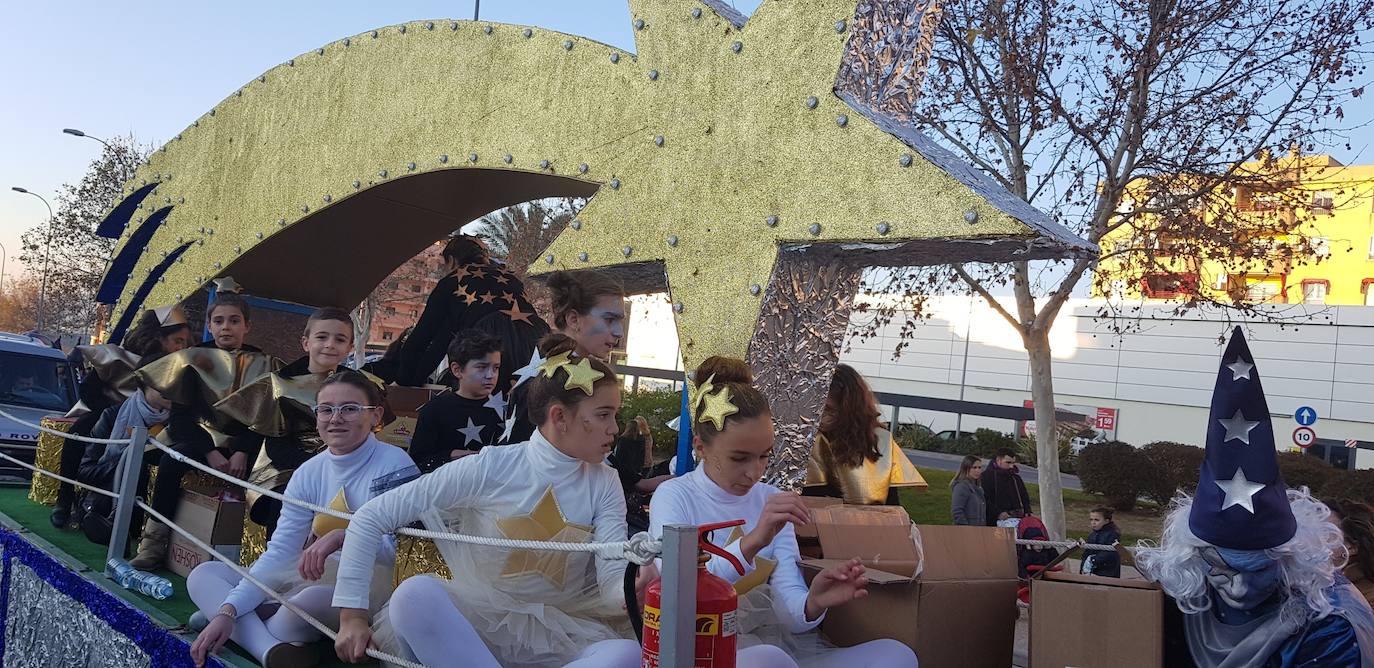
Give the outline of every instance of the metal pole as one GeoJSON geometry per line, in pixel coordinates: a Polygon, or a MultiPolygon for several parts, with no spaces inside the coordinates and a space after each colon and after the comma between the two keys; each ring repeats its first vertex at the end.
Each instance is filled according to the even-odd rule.
{"type": "Polygon", "coordinates": [[[480,4],[480,0],[474,0],[474,16],[473,20],[475,21],[479,20],[480,4]]]}
{"type": "Polygon", "coordinates": [[[7,249],[0,243],[0,294],[3,294],[3,280],[5,267],[5,263],[7,255],[7,249]]]}
{"type": "Polygon", "coordinates": [[[965,399],[965,395],[969,349],[970,338],[971,334],[971,324],[973,309],[973,298],[971,294],[969,297],[969,314],[966,323],[965,343],[961,373],[961,379],[959,399],[961,406],[961,411],[957,414],[955,436],[955,443],[958,442],[962,434],[962,403],[965,399]]]}
{"type": "Polygon", "coordinates": [[[142,459],[148,434],[146,427],[137,426],[133,428],[130,442],[121,456],[120,469],[116,478],[117,486],[115,491],[119,494],[116,504],[115,514],[109,547],[106,559],[124,559],[132,514],[138,492],[137,485],[140,476],[142,459]]]}
{"type": "Polygon", "coordinates": [[[39,298],[36,331],[41,334],[44,326],[44,306],[49,266],[53,227],[53,212],[50,205],[45,198],[38,194],[16,186],[11,190],[24,194],[29,194],[38,198],[44,203],[49,212],[48,227],[48,233],[46,245],[43,275],[39,298]]]}
{"type": "Polygon", "coordinates": [[[675,524],[663,528],[662,575],[662,608],[660,612],[660,665],[664,668],[691,668],[695,662],[696,583],[698,530],[696,526],[675,524]]]}

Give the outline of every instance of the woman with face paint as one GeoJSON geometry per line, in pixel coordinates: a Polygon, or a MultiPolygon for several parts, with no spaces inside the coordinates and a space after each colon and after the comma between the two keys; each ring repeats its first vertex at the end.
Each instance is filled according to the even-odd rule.
{"type": "Polygon", "coordinates": [[[619,429],[616,419],[621,402],[619,380],[605,362],[575,354],[573,340],[553,333],[540,342],[546,362],[529,382],[529,408],[542,419],[528,443],[490,448],[445,464],[418,480],[372,500],[357,512],[348,528],[333,604],[341,609],[341,630],[335,646],[345,661],[361,662],[370,643],[434,668],[519,666],[638,667],[641,651],[632,636],[624,609],[622,582],[626,562],[585,553],[538,552],[435,541],[454,577],[451,581],[420,574],[401,583],[372,627],[367,611],[369,574],[376,547],[384,535],[419,519],[431,530],[501,538],[582,543],[623,541],[626,533],[624,499],[616,472],[602,463],[619,429]]]}
{"type": "MultiPolygon", "coordinates": [[[[620,345],[623,338],[626,315],[624,306],[625,294],[623,286],[609,276],[593,271],[573,273],[560,271],[550,274],[547,280],[555,329],[574,341],[576,355],[607,361],[614,349],[620,345]]],[[[511,391],[507,415],[510,422],[510,434],[502,439],[506,444],[527,441],[535,428],[534,415],[528,415],[524,408],[527,403],[524,383],[518,383],[511,391]]],[[[538,358],[505,356],[510,363],[506,366],[518,367],[525,365],[527,359],[532,365],[538,358]]]]}
{"type": "MultiPolygon", "coordinates": [[[[472,328],[502,341],[502,358],[508,360],[529,360],[539,338],[549,331],[547,324],[534,313],[534,308],[525,295],[523,283],[501,264],[492,259],[485,244],[475,236],[459,234],[448,240],[442,252],[445,264],[444,274],[427,299],[424,311],[400,350],[397,385],[422,386],[437,369],[456,332],[472,328]]],[[[508,391],[511,369],[508,364],[498,379],[495,391],[502,394],[508,391]]]]}
{"type": "Polygon", "coordinates": [[[650,506],[650,535],[661,536],[665,524],[697,525],[739,519],[746,521],[740,533],[719,542],[746,567],[742,577],[726,559],[713,555],[706,567],[714,574],[736,584],[741,596],[738,620],[741,638],[740,665],[869,668],[913,667],[918,664],[913,650],[898,641],[882,639],[846,648],[824,648],[814,632],[828,609],[867,596],[865,569],[858,559],[821,571],[808,586],[802,576],[794,527],[810,523],[810,514],[800,496],[762,482],[775,444],[772,417],[767,399],[751,384],[747,366],[742,361],[708,357],[693,375],[701,383],[692,431],[701,466],[684,476],[661,484],[650,506]],[[768,641],[790,649],[790,657],[775,646],[759,643],[768,641]]]}

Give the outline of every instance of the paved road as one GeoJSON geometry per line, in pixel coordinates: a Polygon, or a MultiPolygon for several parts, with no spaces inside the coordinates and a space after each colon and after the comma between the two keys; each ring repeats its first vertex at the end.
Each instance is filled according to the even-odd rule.
{"type": "MultiPolygon", "coordinates": [[[[949,471],[957,471],[963,455],[904,449],[914,465],[920,468],[926,468],[949,471]]],[[[1023,480],[1027,483],[1039,483],[1038,472],[1035,468],[1022,465],[1020,469],[1023,480]]],[[[1061,478],[1064,489],[1081,490],[1080,480],[1075,476],[1064,474],[1061,478]]]]}

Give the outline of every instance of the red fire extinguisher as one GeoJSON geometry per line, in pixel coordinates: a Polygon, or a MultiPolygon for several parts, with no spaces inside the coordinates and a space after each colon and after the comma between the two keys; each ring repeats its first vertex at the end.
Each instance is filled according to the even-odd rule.
{"type": "MultiPolygon", "coordinates": [[[[744,568],[733,555],[706,540],[705,534],[713,530],[744,525],[743,519],[698,526],[698,562],[696,599],[694,668],[735,668],[736,662],[737,626],[735,617],[738,605],[738,597],[732,584],[708,572],[706,568],[710,553],[726,558],[740,574],[744,575],[744,568]]],[[[643,613],[643,668],[658,668],[660,664],[660,624],[662,585],[661,579],[653,582],[648,588],[643,613]]]]}

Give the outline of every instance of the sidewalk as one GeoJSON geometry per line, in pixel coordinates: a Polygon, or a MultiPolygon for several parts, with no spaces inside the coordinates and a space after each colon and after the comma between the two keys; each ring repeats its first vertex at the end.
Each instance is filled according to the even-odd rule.
{"type": "MultiPolygon", "coordinates": [[[[957,471],[964,455],[916,450],[903,448],[903,450],[917,468],[926,468],[949,471],[957,471]]],[[[1039,484],[1038,472],[1036,468],[1020,465],[1020,472],[1025,483],[1039,484]]],[[[1075,475],[1061,474],[1062,485],[1065,489],[1082,490],[1079,479],[1075,475]]]]}

